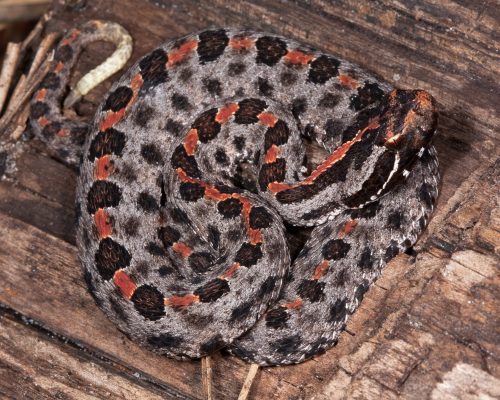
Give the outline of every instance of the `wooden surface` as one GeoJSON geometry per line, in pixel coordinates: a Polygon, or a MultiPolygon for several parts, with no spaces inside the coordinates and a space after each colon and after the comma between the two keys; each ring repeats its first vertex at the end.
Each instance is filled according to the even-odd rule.
{"type": "MultiPolygon", "coordinates": [[[[125,25],[135,40],[133,62],[163,40],[211,26],[248,26],[293,37],[357,63],[401,87],[417,87],[430,91],[440,103],[440,128],[435,143],[439,153],[442,185],[436,213],[413,255],[400,255],[387,266],[381,278],[371,288],[334,349],[301,365],[260,370],[250,392],[251,399],[424,398],[500,398],[499,299],[500,206],[499,199],[499,36],[500,8],[496,1],[324,1],[158,1],[164,8],[142,1],[100,1],[54,1],[55,14],[47,29],[56,32],[92,18],[110,19],[125,25]]],[[[87,292],[76,257],[73,204],[76,173],[45,155],[43,146],[35,140],[23,142],[15,174],[0,183],[0,397],[48,399],[121,398],[203,398],[200,362],[179,362],[154,355],[133,344],[106,319],[87,292]]],[[[249,366],[232,356],[219,353],[212,358],[214,394],[215,399],[236,399],[249,366]]],[[[111,46],[93,43],[83,55],[74,80],[109,53],[111,46]]],[[[76,108],[83,116],[90,116],[111,82],[107,82],[87,96],[76,108]]]]}

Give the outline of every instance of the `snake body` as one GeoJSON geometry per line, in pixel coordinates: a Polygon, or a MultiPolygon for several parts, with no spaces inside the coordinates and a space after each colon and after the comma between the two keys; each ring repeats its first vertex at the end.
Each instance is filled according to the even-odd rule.
{"type": "Polygon", "coordinates": [[[205,31],[167,42],[142,58],[112,86],[90,126],[62,119],[59,108],[64,88],[84,37],[99,31],[99,24],[92,22],[68,33],[55,52],[57,64],[41,84],[33,98],[31,118],[33,129],[59,156],[72,164],[81,155],[77,197],[77,242],[85,279],[98,306],[132,339],[157,352],[177,358],[198,358],[224,347],[245,360],[263,365],[299,363],[331,347],[368,289],[389,259],[412,246],[428,222],[438,191],[437,155],[430,143],[437,124],[433,98],[423,90],[397,90],[349,62],[279,36],[245,30],[217,29],[205,31]],[[291,226],[310,227],[310,236],[297,256],[291,257],[286,232],[291,226]],[[315,141],[329,153],[317,167],[308,164],[303,140],[315,141]]]}

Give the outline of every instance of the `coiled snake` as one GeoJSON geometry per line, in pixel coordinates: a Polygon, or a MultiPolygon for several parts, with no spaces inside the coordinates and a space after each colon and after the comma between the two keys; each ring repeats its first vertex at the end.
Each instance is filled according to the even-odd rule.
{"type": "MultiPolygon", "coordinates": [[[[85,279],[99,307],[132,339],[160,353],[179,358],[197,358],[227,346],[240,358],[266,366],[301,362],[333,345],[372,282],[391,258],[413,245],[427,223],[437,194],[438,177],[436,152],[430,144],[437,122],[433,98],[423,90],[397,90],[352,64],[289,39],[245,30],[213,29],[167,42],[140,59],[111,89],[89,125],[65,119],[59,109],[71,68],[83,44],[91,40],[105,39],[128,45],[121,28],[109,22],[92,21],[68,33],[56,49],[54,66],[33,95],[31,117],[33,129],[59,157],[75,165],[82,152],[77,193],[77,240],[85,279]],[[285,231],[290,226],[314,227],[299,254],[291,259],[285,231]],[[315,141],[329,153],[319,165],[311,168],[305,156],[304,140],[315,141]]],[[[71,94],[66,104],[74,103],[82,94],[71,94]]],[[[122,58],[131,52],[118,46],[122,58]]]]}

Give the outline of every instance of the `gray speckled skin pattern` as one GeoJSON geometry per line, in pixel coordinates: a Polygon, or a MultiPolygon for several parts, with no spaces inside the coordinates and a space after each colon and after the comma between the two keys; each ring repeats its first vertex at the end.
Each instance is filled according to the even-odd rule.
{"type": "MultiPolygon", "coordinates": [[[[395,90],[349,62],[321,53],[294,41],[269,34],[221,29],[207,31],[168,42],[141,59],[113,87],[98,110],[84,146],[77,192],[77,241],[86,281],[98,305],[130,338],[160,353],[179,358],[198,358],[226,346],[243,359],[263,365],[299,363],[332,346],[373,281],[392,257],[413,245],[428,221],[437,195],[438,177],[436,153],[430,143],[437,123],[432,98],[427,92],[395,90]],[[315,226],[297,258],[291,262],[283,221],[296,226],[315,226]],[[314,170],[304,160],[303,135],[318,142],[331,154],[314,170]]],[[[51,119],[52,105],[45,107],[35,92],[33,126],[41,135],[40,118],[51,119]]],[[[62,79],[57,87],[42,83],[60,102],[62,79]]],[[[71,155],[82,151],[69,143],[71,155]]]]}

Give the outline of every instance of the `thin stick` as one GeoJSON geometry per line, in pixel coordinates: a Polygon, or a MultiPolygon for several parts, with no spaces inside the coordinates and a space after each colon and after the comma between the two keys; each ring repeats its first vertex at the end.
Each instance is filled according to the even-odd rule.
{"type": "Polygon", "coordinates": [[[30,111],[30,104],[26,104],[16,120],[15,128],[11,134],[10,139],[14,142],[18,140],[25,130],[30,111]]]}
{"type": "Polygon", "coordinates": [[[20,54],[21,49],[21,45],[18,43],[8,43],[7,46],[5,57],[0,74],[0,116],[4,105],[8,92],[10,86],[14,75],[20,54]]]}
{"type": "Polygon", "coordinates": [[[21,76],[15,88],[4,114],[0,120],[0,132],[2,132],[10,122],[17,112],[21,109],[31,96],[36,87],[48,70],[51,56],[46,54],[53,45],[58,35],[57,33],[53,33],[44,38],[41,43],[34,58],[33,63],[27,76],[21,76]]]}
{"type": "Polygon", "coordinates": [[[259,368],[259,364],[251,364],[249,371],[246,378],[239,395],[238,400],[246,400],[248,396],[251,386],[257,373],[259,368]]]}
{"type": "Polygon", "coordinates": [[[31,45],[34,40],[42,31],[47,21],[52,17],[53,13],[52,11],[49,11],[42,16],[33,29],[22,43],[22,47],[21,50],[24,51],[31,45]]]}
{"type": "Polygon", "coordinates": [[[213,400],[212,393],[212,377],[211,358],[210,356],[206,356],[202,358],[202,382],[204,390],[206,394],[206,399],[209,400],[213,400]]]}
{"type": "MultiPolygon", "coordinates": [[[[53,45],[56,39],[59,35],[56,33],[52,33],[43,39],[36,53],[29,71],[26,77],[24,75],[20,78],[12,96],[12,106],[14,112],[26,101],[27,97],[30,97],[35,87],[33,83],[34,76],[40,76],[40,68],[43,63],[49,63],[47,55],[48,51],[53,45]],[[31,88],[27,91],[25,88],[31,88]]],[[[8,108],[11,108],[10,104],[8,108]]]]}
{"type": "Polygon", "coordinates": [[[30,69],[28,73],[28,77],[32,75],[40,66],[44,60],[46,55],[48,51],[53,45],[56,40],[60,35],[59,33],[53,32],[44,37],[39,46],[32,63],[30,69]]]}

